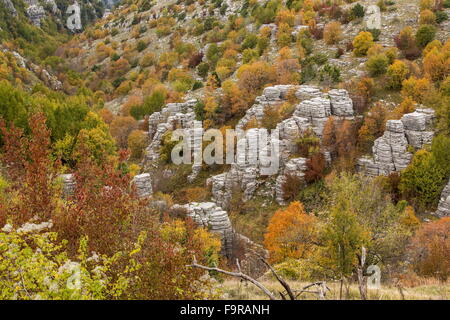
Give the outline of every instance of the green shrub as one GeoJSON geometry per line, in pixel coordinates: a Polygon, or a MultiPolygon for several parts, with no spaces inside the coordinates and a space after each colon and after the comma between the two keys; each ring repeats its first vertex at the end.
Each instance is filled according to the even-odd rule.
{"type": "Polygon", "coordinates": [[[422,25],[417,31],[415,36],[417,44],[421,47],[423,48],[430,42],[435,38],[436,33],[436,29],[434,26],[430,25],[422,25]]]}
{"type": "Polygon", "coordinates": [[[448,20],[448,14],[444,11],[438,11],[434,14],[436,14],[436,23],[440,24],[441,23],[447,20],[448,20]]]}
{"type": "Polygon", "coordinates": [[[147,43],[142,40],[138,41],[136,48],[139,52],[141,52],[147,48],[147,43]]]}
{"type": "Polygon", "coordinates": [[[204,62],[201,62],[197,67],[197,74],[205,79],[208,74],[210,68],[208,63],[204,62]]]}
{"type": "Polygon", "coordinates": [[[354,6],[353,6],[351,10],[352,16],[356,18],[360,18],[364,17],[365,13],[365,11],[364,7],[360,4],[359,3],[354,6]]]}
{"type": "Polygon", "coordinates": [[[389,63],[388,59],[385,54],[377,54],[372,56],[368,59],[366,63],[366,67],[372,77],[374,76],[378,76],[383,74],[386,73],[387,68],[389,63]]]}
{"type": "Polygon", "coordinates": [[[415,154],[411,163],[402,173],[399,188],[403,195],[409,198],[419,207],[423,209],[432,209],[437,203],[439,199],[441,191],[447,182],[450,171],[450,137],[441,135],[434,138],[432,145],[431,152],[424,150],[420,150],[415,154]]]}
{"type": "Polygon", "coordinates": [[[258,37],[254,34],[248,34],[245,38],[241,46],[241,50],[250,49],[248,48],[252,49],[255,48],[258,42],[258,37]]]}

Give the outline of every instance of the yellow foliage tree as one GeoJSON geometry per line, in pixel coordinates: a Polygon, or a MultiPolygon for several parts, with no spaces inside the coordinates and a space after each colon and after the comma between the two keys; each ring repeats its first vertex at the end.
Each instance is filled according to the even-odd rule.
{"type": "Polygon", "coordinates": [[[355,37],[352,43],[354,48],[353,53],[357,56],[362,56],[366,55],[368,50],[374,45],[374,42],[373,37],[371,33],[366,31],[362,31],[355,37]]]}

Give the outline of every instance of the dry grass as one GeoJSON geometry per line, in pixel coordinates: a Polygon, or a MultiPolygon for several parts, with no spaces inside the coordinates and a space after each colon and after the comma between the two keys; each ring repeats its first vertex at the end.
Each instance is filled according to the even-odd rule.
{"type": "MultiPolygon", "coordinates": [[[[403,292],[405,300],[450,300],[450,283],[443,284],[436,281],[431,280],[418,286],[407,288],[403,288],[403,292]]],[[[267,297],[253,285],[249,283],[245,283],[232,279],[225,281],[222,285],[223,294],[225,299],[234,300],[254,300],[267,299],[267,297]]],[[[369,299],[374,300],[401,300],[402,298],[398,288],[393,286],[386,285],[382,285],[381,289],[375,290],[368,290],[369,299]]],[[[327,295],[327,299],[332,300],[339,300],[339,283],[327,283],[331,290],[327,295]]],[[[344,289],[344,298],[350,300],[357,300],[361,298],[356,284],[352,284],[349,288],[347,297],[344,289]]],[[[272,280],[266,280],[261,282],[268,288],[274,292],[277,292],[283,288],[276,282],[272,280]]],[[[300,289],[309,283],[294,281],[289,283],[293,289],[300,289]]],[[[313,300],[318,299],[314,294],[304,293],[298,298],[302,300],[313,300]]]]}

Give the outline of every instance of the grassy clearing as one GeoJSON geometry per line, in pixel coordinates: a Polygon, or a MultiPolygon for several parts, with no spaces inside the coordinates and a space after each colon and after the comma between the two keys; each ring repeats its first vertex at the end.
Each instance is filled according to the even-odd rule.
{"type": "MultiPolygon", "coordinates": [[[[436,281],[428,281],[414,287],[406,288],[402,288],[405,300],[450,300],[450,282],[443,284],[436,281]]],[[[258,300],[267,298],[260,290],[250,283],[244,283],[233,279],[224,281],[222,288],[224,298],[230,300],[258,300]]],[[[368,290],[369,300],[401,300],[402,297],[398,288],[394,286],[386,285],[382,285],[381,289],[377,290],[368,290]]],[[[359,300],[360,296],[357,285],[352,283],[349,288],[347,297],[345,287],[344,290],[344,298],[350,300],[359,300]]],[[[327,299],[332,300],[339,300],[339,283],[327,283],[331,290],[327,295],[327,299]]],[[[261,282],[274,293],[283,289],[277,282],[272,280],[266,280],[261,282]]],[[[293,289],[300,289],[310,283],[291,281],[290,284],[293,289]]],[[[299,300],[317,300],[316,295],[304,293],[299,298],[299,300]]]]}

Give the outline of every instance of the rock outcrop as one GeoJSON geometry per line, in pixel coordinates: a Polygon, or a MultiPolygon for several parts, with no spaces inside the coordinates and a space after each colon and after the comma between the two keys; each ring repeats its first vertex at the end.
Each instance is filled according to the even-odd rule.
{"type": "MultiPolygon", "coordinates": [[[[289,93],[293,93],[300,102],[296,105],[292,116],[278,123],[273,133],[272,140],[267,149],[272,151],[274,142],[278,142],[279,162],[279,175],[273,193],[279,202],[283,202],[282,186],[287,175],[295,172],[295,176],[302,178],[303,172],[306,168],[304,164],[305,159],[299,158],[290,160],[297,150],[297,139],[308,130],[312,130],[317,136],[321,137],[326,121],[332,116],[338,119],[354,119],[353,103],[346,90],[331,90],[327,93],[322,92],[319,88],[305,85],[278,85],[271,87],[265,88],[262,95],[256,98],[255,103],[246,113],[236,126],[236,131],[242,133],[251,120],[256,120],[260,125],[264,116],[266,108],[275,108],[282,105],[288,98],[289,93]]],[[[214,201],[224,208],[228,208],[229,201],[236,190],[242,191],[244,200],[251,199],[258,187],[264,183],[261,179],[261,168],[260,163],[243,165],[239,161],[239,156],[236,156],[236,163],[231,165],[230,171],[210,178],[207,182],[211,189],[214,201]]],[[[243,136],[246,145],[258,146],[258,133],[261,129],[248,129],[243,136]]],[[[330,161],[328,153],[327,161],[330,161]]]]}
{"type": "Polygon", "coordinates": [[[14,5],[11,0],[1,0],[6,9],[7,9],[12,16],[16,17],[17,15],[17,11],[14,6],[14,5]]]}
{"type": "Polygon", "coordinates": [[[42,26],[41,25],[41,20],[46,16],[46,12],[43,6],[36,0],[29,0],[25,2],[29,3],[28,4],[28,7],[26,9],[26,13],[32,24],[38,27],[42,26]]]}
{"type": "Polygon", "coordinates": [[[370,176],[386,175],[403,170],[408,166],[412,158],[412,153],[408,151],[410,146],[417,149],[422,148],[424,144],[430,144],[433,137],[433,132],[431,129],[434,117],[434,111],[431,109],[417,109],[414,113],[405,114],[400,120],[388,120],[386,124],[386,130],[382,137],[375,140],[373,148],[373,158],[369,157],[363,157],[358,160],[358,168],[364,171],[370,176]]]}
{"type": "Polygon", "coordinates": [[[136,188],[136,190],[138,197],[142,198],[146,198],[152,195],[153,191],[152,186],[152,181],[151,176],[148,172],[143,174],[137,175],[133,178],[132,182],[136,188]]]}
{"type": "Polygon", "coordinates": [[[203,227],[220,236],[222,243],[222,254],[230,258],[232,254],[234,232],[230,220],[226,211],[212,202],[205,202],[201,203],[193,202],[185,205],[174,205],[171,209],[185,209],[189,217],[191,217],[197,225],[203,227]]]}
{"type": "Polygon", "coordinates": [[[57,91],[62,89],[63,86],[56,76],[52,75],[45,69],[44,69],[30,61],[25,58],[17,52],[10,50],[5,47],[0,47],[3,52],[7,52],[13,55],[16,60],[18,65],[22,68],[26,69],[35,74],[35,76],[39,78],[45,84],[52,89],[57,91]]]}
{"type": "Polygon", "coordinates": [[[183,103],[168,103],[160,112],[156,112],[150,115],[148,120],[149,122],[149,129],[148,133],[151,142],[147,148],[144,160],[144,167],[148,167],[151,163],[159,160],[159,152],[162,142],[163,135],[170,131],[179,128],[187,129],[190,128],[194,128],[195,123],[195,114],[192,107],[198,102],[195,100],[190,100],[183,103]]]}
{"type": "Polygon", "coordinates": [[[435,214],[440,217],[450,217],[450,179],[441,194],[441,195],[437,210],[435,214]]]}

